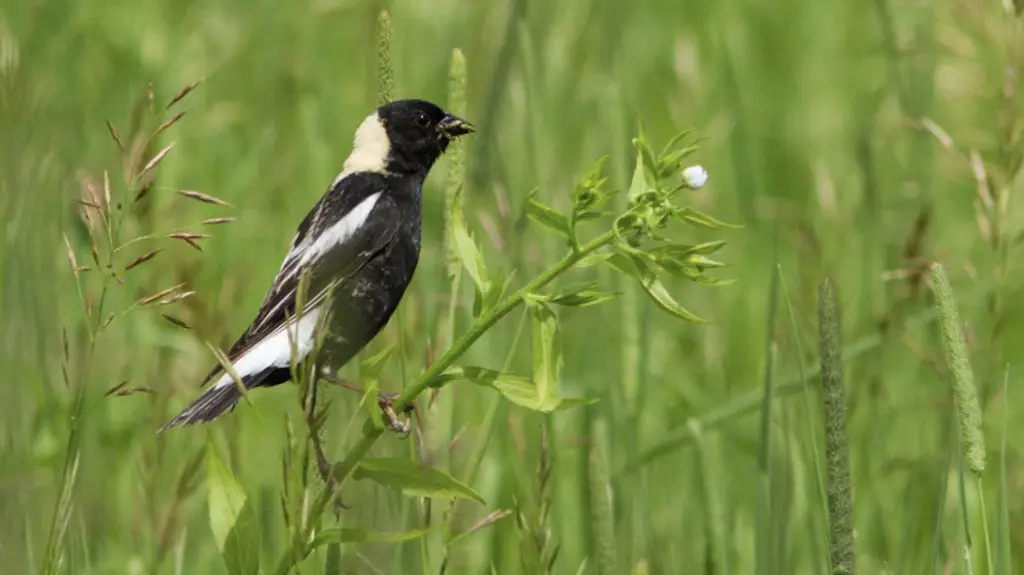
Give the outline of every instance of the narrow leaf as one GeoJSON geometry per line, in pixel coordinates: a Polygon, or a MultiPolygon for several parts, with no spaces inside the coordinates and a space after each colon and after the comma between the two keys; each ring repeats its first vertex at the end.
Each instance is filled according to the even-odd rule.
{"type": "Polygon", "coordinates": [[[208,444],[206,458],[209,516],[210,523],[216,545],[223,556],[226,552],[225,544],[241,513],[247,498],[243,489],[217,454],[212,444],[208,444]]]}
{"type": "Polygon", "coordinates": [[[547,403],[541,403],[537,388],[529,378],[479,367],[468,366],[449,368],[439,379],[441,385],[452,381],[463,380],[495,389],[511,402],[534,411],[548,412],[596,403],[597,399],[589,398],[564,398],[551,394],[548,399],[547,403]]]}
{"type": "Polygon", "coordinates": [[[619,294],[615,293],[598,291],[594,288],[596,284],[591,283],[581,285],[564,289],[555,295],[547,296],[544,299],[549,302],[555,304],[568,307],[586,307],[599,304],[617,297],[619,294]]]}
{"type": "Polygon", "coordinates": [[[385,532],[374,532],[351,528],[331,528],[321,531],[314,539],[310,546],[311,550],[332,543],[398,543],[418,539],[440,528],[443,524],[439,523],[432,527],[413,531],[389,533],[385,532]]]}
{"type": "Polygon", "coordinates": [[[362,361],[360,367],[360,373],[362,377],[368,377],[375,378],[381,373],[392,353],[395,348],[395,345],[389,345],[376,354],[362,361]]]}
{"type": "Polygon", "coordinates": [[[536,200],[535,197],[536,190],[531,192],[526,201],[525,210],[527,217],[534,221],[534,222],[567,238],[570,237],[569,225],[567,216],[561,212],[536,200]]]}
{"type": "Polygon", "coordinates": [[[361,460],[353,475],[356,480],[367,479],[412,497],[435,497],[448,498],[455,497],[472,499],[483,504],[487,503],[479,493],[446,473],[434,468],[424,466],[415,461],[402,458],[377,458],[361,460]]]}
{"type": "Polygon", "coordinates": [[[694,209],[686,207],[677,213],[676,217],[681,220],[692,224],[716,230],[731,229],[742,229],[743,225],[730,224],[717,219],[694,209]]]}
{"type": "Polygon", "coordinates": [[[560,371],[561,357],[559,341],[557,337],[557,318],[552,310],[541,302],[531,306],[533,355],[533,373],[534,383],[537,389],[538,403],[543,406],[551,403],[557,383],[560,371]]]}
{"type": "Polygon", "coordinates": [[[462,188],[455,190],[450,209],[448,221],[449,233],[452,240],[452,246],[455,250],[455,254],[473,280],[480,292],[486,294],[491,288],[491,283],[488,278],[482,255],[466,227],[462,209],[462,203],[461,198],[462,188]]]}
{"type": "Polygon", "coordinates": [[[682,307],[677,303],[645,261],[638,256],[627,252],[619,251],[605,261],[610,265],[620,271],[636,278],[647,295],[663,310],[684,320],[696,323],[707,323],[703,319],[682,307]]]}
{"type": "Polygon", "coordinates": [[[628,193],[629,204],[631,205],[642,195],[648,191],[648,185],[644,168],[642,154],[638,149],[634,169],[628,193]]]}

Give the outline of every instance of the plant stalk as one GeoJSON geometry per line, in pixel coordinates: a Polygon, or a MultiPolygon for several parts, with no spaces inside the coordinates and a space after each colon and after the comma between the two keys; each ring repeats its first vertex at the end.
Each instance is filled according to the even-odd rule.
{"type": "MultiPolygon", "coordinates": [[[[499,303],[492,309],[477,319],[469,329],[459,337],[443,355],[418,377],[416,382],[406,387],[393,404],[395,411],[400,413],[408,406],[485,333],[510,312],[523,302],[526,296],[539,290],[570,269],[583,258],[615,240],[616,236],[613,230],[601,235],[568,254],[557,263],[499,303]]],[[[377,427],[368,419],[364,425],[364,435],[358,444],[353,448],[342,462],[335,467],[335,478],[340,483],[349,477],[359,462],[368,452],[374,443],[384,432],[384,427],[377,427]]]]}

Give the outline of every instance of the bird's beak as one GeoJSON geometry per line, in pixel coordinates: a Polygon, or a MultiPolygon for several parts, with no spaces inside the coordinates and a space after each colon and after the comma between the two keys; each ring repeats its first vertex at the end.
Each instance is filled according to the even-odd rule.
{"type": "Polygon", "coordinates": [[[475,128],[469,122],[449,113],[438,125],[438,130],[449,138],[453,138],[474,132],[475,128]]]}

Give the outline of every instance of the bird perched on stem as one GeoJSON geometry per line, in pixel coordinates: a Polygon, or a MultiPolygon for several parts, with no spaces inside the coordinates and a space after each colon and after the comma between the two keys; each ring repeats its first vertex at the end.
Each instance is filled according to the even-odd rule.
{"type": "Polygon", "coordinates": [[[313,362],[317,374],[336,373],[384,327],[402,298],[418,263],[421,238],[421,197],[423,183],[435,161],[444,153],[453,139],[473,131],[471,124],[424,100],[398,100],[378,107],[356,130],[352,151],[336,179],[299,225],[290,248],[254,320],[226,354],[229,371],[219,364],[205,379],[214,383],[195,401],[161,429],[212,420],[232,408],[242,396],[239,384],[247,389],[280,384],[291,380],[291,362],[313,362]],[[300,279],[306,292],[300,296],[300,279]]]}

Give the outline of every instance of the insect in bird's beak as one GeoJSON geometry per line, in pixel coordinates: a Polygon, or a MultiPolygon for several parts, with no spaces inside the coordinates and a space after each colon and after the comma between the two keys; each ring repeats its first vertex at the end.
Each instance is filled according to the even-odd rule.
{"type": "Polygon", "coordinates": [[[453,115],[449,114],[438,124],[438,129],[445,137],[452,138],[474,132],[475,128],[467,121],[453,115]]]}

